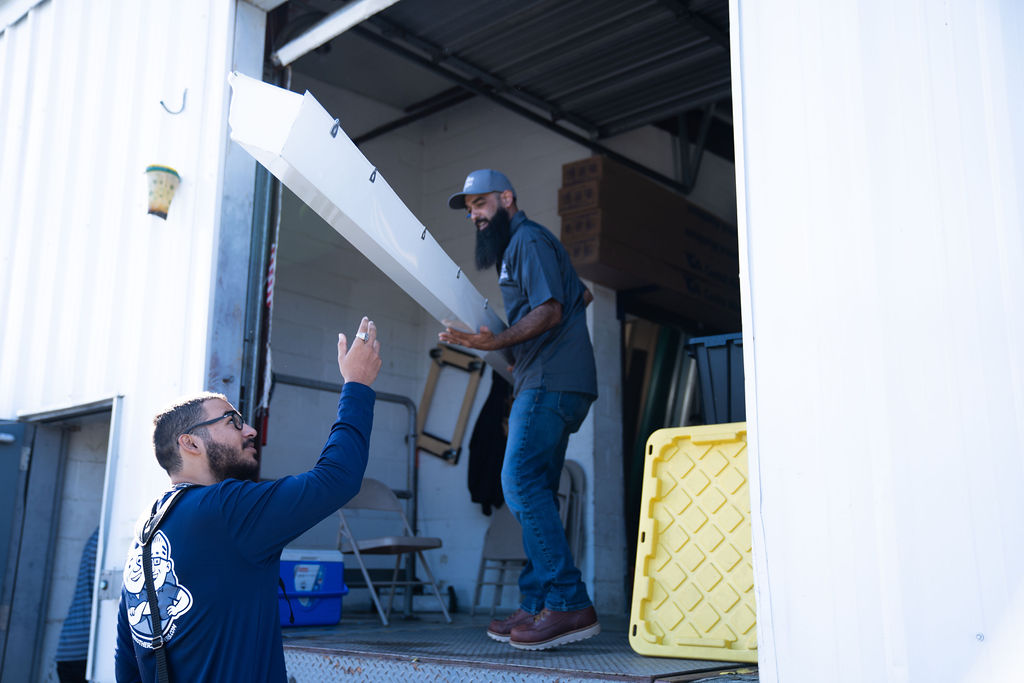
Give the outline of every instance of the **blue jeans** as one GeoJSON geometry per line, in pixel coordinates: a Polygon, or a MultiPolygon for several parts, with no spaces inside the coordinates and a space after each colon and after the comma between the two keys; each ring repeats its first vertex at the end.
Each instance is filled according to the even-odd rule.
{"type": "Polygon", "coordinates": [[[591,605],[581,574],[574,563],[558,513],[557,492],[569,436],[579,430],[593,400],[589,395],[573,392],[555,392],[531,388],[520,393],[514,401],[509,418],[509,433],[502,472],[502,483],[505,501],[523,529],[523,546],[528,559],[519,579],[521,609],[537,614],[544,607],[558,611],[580,610],[591,605]]]}

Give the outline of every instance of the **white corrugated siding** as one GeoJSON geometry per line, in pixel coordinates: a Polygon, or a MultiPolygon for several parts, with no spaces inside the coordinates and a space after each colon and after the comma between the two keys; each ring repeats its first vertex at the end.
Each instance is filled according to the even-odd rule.
{"type": "Polygon", "coordinates": [[[156,381],[182,390],[201,384],[220,167],[224,148],[225,74],[230,66],[230,3],[186,2],[77,2],[52,0],[41,4],[0,35],[0,125],[3,144],[0,171],[0,331],[0,415],[109,394],[156,381]],[[174,166],[184,177],[166,222],[146,214],[145,166],[155,163],[174,166]],[[179,106],[184,88],[189,88],[188,106],[180,116],[168,115],[158,102],[179,106]]]}
{"type": "MultiPolygon", "coordinates": [[[[203,389],[226,136],[227,74],[230,69],[236,3],[201,0],[149,0],[143,2],[48,0],[0,34],[0,416],[10,418],[19,412],[73,404],[116,394],[125,395],[108,553],[100,560],[106,569],[121,567],[132,524],[143,501],[166,485],[166,475],[155,464],[149,444],[152,414],[172,397],[203,389]],[[183,177],[166,221],[147,214],[146,165],[169,165],[183,177]],[[189,90],[184,113],[172,117],[159,104],[179,108],[185,87],[189,90]]],[[[102,642],[114,643],[109,603],[103,607],[102,642]]],[[[110,676],[109,658],[100,671],[110,676]]],[[[110,657],[110,647],[97,650],[110,657]]]]}
{"type": "Polygon", "coordinates": [[[745,343],[754,501],[759,520],[755,534],[762,681],[1014,681],[1024,618],[1024,436],[1024,240],[1020,199],[1024,194],[1024,80],[1024,5],[1014,0],[918,2],[788,0],[773,3],[733,1],[731,11],[738,129],[741,239],[745,245],[745,343]]]}

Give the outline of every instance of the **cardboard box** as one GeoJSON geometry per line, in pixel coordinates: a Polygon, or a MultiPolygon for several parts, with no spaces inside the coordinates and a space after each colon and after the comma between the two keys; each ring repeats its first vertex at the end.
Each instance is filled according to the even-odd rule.
{"type": "Polygon", "coordinates": [[[344,567],[342,552],[335,550],[318,550],[286,549],[281,553],[280,576],[284,583],[287,598],[279,592],[279,612],[282,626],[321,625],[334,625],[340,621],[342,613],[342,598],[350,591],[343,581],[344,567]],[[290,616],[293,612],[295,622],[290,624],[290,616]]]}
{"type": "Polygon", "coordinates": [[[563,165],[563,187],[559,190],[558,205],[562,219],[561,238],[580,276],[621,291],[628,291],[633,302],[642,299],[652,307],[672,311],[710,329],[733,330],[739,327],[740,314],[738,245],[735,227],[693,204],[684,197],[622,165],[599,156],[563,165]]]}
{"type": "Polygon", "coordinates": [[[711,329],[727,331],[737,329],[740,323],[740,303],[738,286],[730,288],[721,286],[637,250],[630,245],[601,236],[573,240],[564,244],[576,270],[581,277],[618,290],[652,290],[640,295],[655,305],[707,326],[711,329]]]}
{"type": "Polygon", "coordinates": [[[561,215],[596,209],[613,212],[616,225],[627,227],[631,231],[640,230],[643,238],[660,237],[665,231],[666,224],[687,229],[691,236],[701,235],[702,240],[722,247],[728,255],[735,256],[737,252],[737,238],[735,226],[698,207],[681,195],[630,169],[604,157],[597,156],[563,165],[563,184],[558,197],[558,210],[561,215]]]}
{"type": "Polygon", "coordinates": [[[733,289],[738,287],[738,257],[735,250],[731,251],[711,242],[690,227],[684,226],[665,226],[658,237],[645,236],[643,228],[630,231],[628,222],[617,216],[613,211],[597,208],[562,216],[561,240],[568,250],[570,244],[596,238],[610,240],[629,245],[634,250],[660,260],[666,261],[669,265],[702,277],[722,287],[733,289]]]}

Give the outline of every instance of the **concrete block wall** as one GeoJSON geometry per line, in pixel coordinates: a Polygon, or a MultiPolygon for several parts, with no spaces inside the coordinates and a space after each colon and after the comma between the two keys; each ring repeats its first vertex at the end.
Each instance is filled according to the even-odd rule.
{"type": "Polygon", "coordinates": [[[70,432],[63,481],[48,600],[45,610],[43,640],[38,662],[39,681],[58,681],[54,657],[62,627],[75,591],[82,551],[86,541],[99,524],[110,426],[109,415],[84,419],[79,429],[70,432]]]}
{"type": "MultiPolygon", "coordinates": [[[[429,370],[428,351],[436,345],[440,326],[309,209],[286,191],[278,258],[272,350],[275,371],[338,382],[335,347],[337,330],[350,334],[362,313],[370,314],[379,325],[384,366],[375,388],[420,400],[429,370]]],[[[589,150],[485,101],[471,100],[365,144],[362,151],[478,289],[504,313],[494,272],[477,272],[473,264],[475,232],[463,213],[447,208],[447,196],[460,189],[467,171],[488,166],[505,171],[516,188],[519,205],[531,218],[560,234],[557,200],[562,164],[591,155],[589,150]]],[[[579,433],[571,439],[567,457],[581,463],[586,475],[585,520],[586,553],[579,563],[599,610],[616,612],[626,611],[621,437],[620,338],[614,291],[590,284],[596,298],[587,315],[598,363],[600,396],[579,433]]],[[[427,555],[440,582],[454,587],[461,606],[471,602],[482,539],[489,520],[470,499],[467,483],[469,436],[490,386],[490,370],[479,386],[459,462],[454,466],[423,452],[419,457],[419,526],[422,534],[444,538],[444,547],[427,555]]],[[[263,476],[277,476],[305,469],[315,460],[334,414],[335,396],[291,387],[278,387],[271,405],[269,438],[265,453],[263,476]]],[[[352,137],[401,115],[397,109],[295,74],[293,90],[309,89],[352,137]]],[[[368,473],[397,487],[405,485],[405,415],[402,409],[378,402],[368,473]]],[[[671,175],[672,155],[668,134],[651,129],[619,137],[610,143],[671,175]]],[[[338,521],[332,517],[298,540],[296,547],[334,547],[338,521]]],[[[709,191],[715,202],[697,202],[731,220],[736,199],[709,191]]],[[[705,170],[732,170],[706,155],[705,170]]],[[[514,591],[506,591],[505,606],[514,606],[514,591]]],[[[421,604],[430,610],[432,597],[421,604]]]]}

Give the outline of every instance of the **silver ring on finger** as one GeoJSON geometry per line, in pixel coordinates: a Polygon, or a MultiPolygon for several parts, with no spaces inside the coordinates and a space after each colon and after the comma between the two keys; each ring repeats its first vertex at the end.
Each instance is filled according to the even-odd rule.
{"type": "Polygon", "coordinates": [[[366,332],[360,332],[355,335],[356,337],[364,342],[368,342],[368,333],[366,332]]]}

